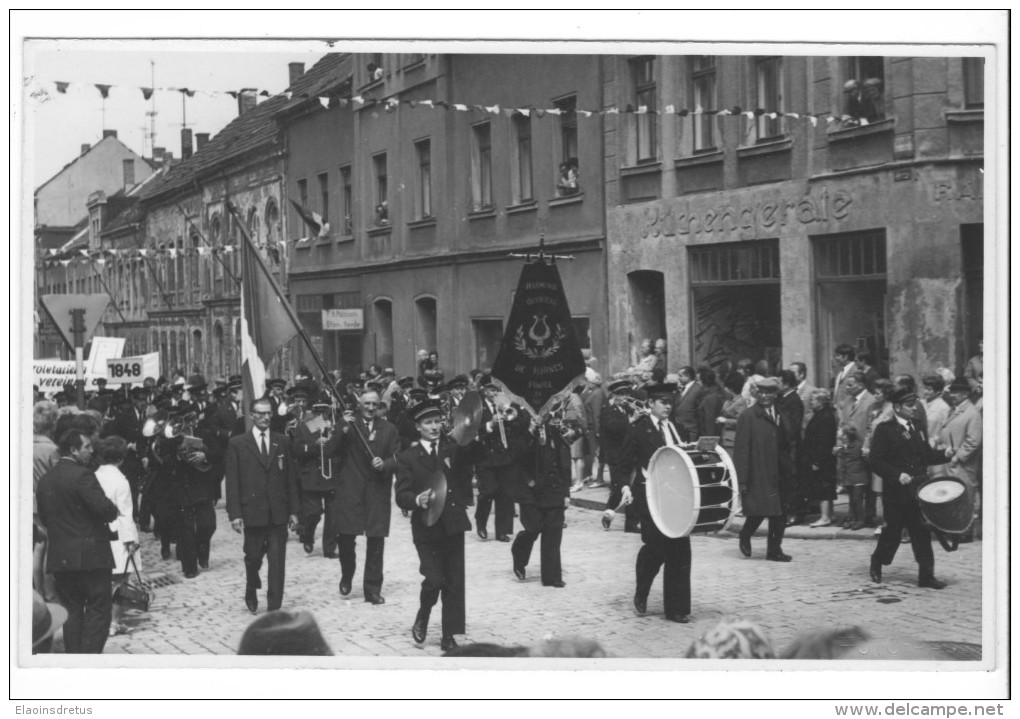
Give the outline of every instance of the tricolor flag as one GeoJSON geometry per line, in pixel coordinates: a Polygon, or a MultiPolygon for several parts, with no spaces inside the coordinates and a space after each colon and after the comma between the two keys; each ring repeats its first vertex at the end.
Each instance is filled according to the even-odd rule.
{"type": "Polygon", "coordinates": [[[249,401],[265,393],[266,365],[280,348],[300,332],[300,326],[272,275],[246,233],[242,232],[241,348],[242,370],[244,397],[249,401]]]}

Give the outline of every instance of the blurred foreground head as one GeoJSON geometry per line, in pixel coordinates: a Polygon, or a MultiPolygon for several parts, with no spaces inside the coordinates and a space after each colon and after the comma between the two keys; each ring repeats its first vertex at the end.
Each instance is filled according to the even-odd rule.
{"type": "Polygon", "coordinates": [[[237,655],[333,656],[333,652],[327,644],[315,619],[310,612],[302,610],[292,612],[277,610],[265,614],[252,622],[245,631],[238,649],[237,655]]]}

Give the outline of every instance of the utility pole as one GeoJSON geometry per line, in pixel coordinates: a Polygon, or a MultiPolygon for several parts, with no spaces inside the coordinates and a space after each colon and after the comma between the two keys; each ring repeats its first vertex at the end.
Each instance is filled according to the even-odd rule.
{"type": "Polygon", "coordinates": [[[154,69],[155,65],[154,61],[150,60],[150,71],[152,87],[151,104],[151,109],[146,114],[150,119],[150,131],[149,131],[151,146],[151,155],[154,156],[154,151],[156,144],[156,118],[157,114],[156,107],[156,94],[154,69]]]}
{"type": "Polygon", "coordinates": [[[72,321],[71,331],[73,336],[76,376],[75,382],[76,394],[76,400],[79,410],[85,410],[84,387],[85,383],[84,364],[84,337],[86,330],[84,319],[85,315],[85,309],[72,309],[70,313],[72,321]]]}

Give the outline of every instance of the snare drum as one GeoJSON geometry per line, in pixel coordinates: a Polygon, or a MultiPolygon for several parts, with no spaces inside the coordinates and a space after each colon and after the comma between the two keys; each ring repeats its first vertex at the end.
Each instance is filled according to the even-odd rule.
{"type": "Polygon", "coordinates": [[[660,531],[669,538],[678,538],[694,533],[717,532],[724,528],[739,507],[739,494],[735,488],[736,473],[729,455],[720,447],[704,451],[687,451],[675,446],[664,446],[657,450],[648,464],[646,488],[647,500],[651,517],[660,531]]]}

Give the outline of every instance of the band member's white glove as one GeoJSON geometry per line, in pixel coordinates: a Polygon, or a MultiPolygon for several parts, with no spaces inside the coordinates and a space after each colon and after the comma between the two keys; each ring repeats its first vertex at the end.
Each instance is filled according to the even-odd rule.
{"type": "Polygon", "coordinates": [[[907,485],[912,481],[912,477],[906,473],[901,473],[899,480],[902,485],[907,485]]]}
{"type": "Polygon", "coordinates": [[[381,470],[383,468],[384,464],[382,459],[378,457],[374,457],[372,461],[372,467],[377,470],[381,470]]]}
{"type": "Polygon", "coordinates": [[[230,521],[230,523],[233,530],[238,533],[242,533],[244,528],[244,523],[242,518],[238,518],[230,521]]]}
{"type": "Polygon", "coordinates": [[[629,485],[624,485],[622,489],[622,504],[626,505],[630,504],[633,500],[633,496],[629,485]]]}
{"type": "Polygon", "coordinates": [[[415,501],[417,506],[424,509],[428,507],[430,503],[432,492],[431,488],[422,492],[417,496],[415,501]]]}

